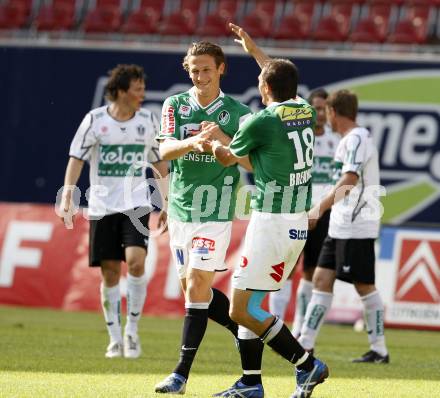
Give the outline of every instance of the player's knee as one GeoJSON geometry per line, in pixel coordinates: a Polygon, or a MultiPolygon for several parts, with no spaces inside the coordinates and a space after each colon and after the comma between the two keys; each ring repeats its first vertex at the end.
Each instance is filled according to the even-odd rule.
{"type": "Polygon", "coordinates": [[[102,278],[104,282],[105,286],[110,287],[117,285],[119,282],[120,277],[120,273],[117,270],[108,268],[103,268],[102,271],[102,278]]]}
{"type": "Polygon", "coordinates": [[[328,277],[327,273],[323,272],[321,272],[317,269],[314,274],[313,277],[313,283],[314,289],[321,291],[330,292],[332,292],[333,286],[333,281],[332,279],[328,277]]]}
{"type": "Polygon", "coordinates": [[[261,306],[263,300],[267,293],[262,291],[254,291],[248,301],[247,307],[247,311],[248,315],[260,322],[264,322],[268,318],[272,316],[269,312],[265,311],[261,306]]]}
{"type": "Polygon", "coordinates": [[[145,270],[144,262],[137,259],[132,259],[127,262],[129,274],[133,276],[138,277],[142,276],[144,274],[145,270]]]}

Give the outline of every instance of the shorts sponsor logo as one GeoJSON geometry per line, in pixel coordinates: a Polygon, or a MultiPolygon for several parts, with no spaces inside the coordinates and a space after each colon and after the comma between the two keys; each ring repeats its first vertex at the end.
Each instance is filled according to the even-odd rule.
{"type": "Polygon", "coordinates": [[[178,264],[183,266],[184,264],[184,254],[182,249],[175,249],[176,259],[178,264]]]}
{"type": "MultiPolygon", "coordinates": [[[[98,168],[98,176],[119,177],[125,177],[131,166],[137,163],[141,165],[144,161],[144,145],[138,144],[134,144],[130,145],[100,145],[100,154],[98,168]]],[[[135,168],[133,174],[135,176],[142,176],[142,168],[135,168]]]]}
{"type": "Polygon", "coordinates": [[[214,251],[215,249],[215,241],[207,238],[201,237],[194,237],[192,241],[192,252],[198,254],[203,254],[201,255],[209,254],[210,251],[214,251]]]}
{"type": "Polygon", "coordinates": [[[228,111],[224,110],[218,115],[218,120],[221,125],[226,125],[230,120],[230,115],[228,111]]]}
{"type": "Polygon", "coordinates": [[[275,271],[270,274],[270,275],[276,282],[280,282],[282,279],[284,272],[285,263],[283,261],[282,263],[275,265],[274,264],[271,268],[275,271]]]}
{"type": "Polygon", "coordinates": [[[399,258],[398,260],[399,266],[397,277],[395,295],[395,300],[397,301],[440,304],[440,241],[428,240],[402,239],[399,258]]]}
{"type": "Polygon", "coordinates": [[[184,117],[190,117],[192,109],[191,106],[183,104],[179,107],[178,113],[184,117]]]}
{"type": "Polygon", "coordinates": [[[241,268],[245,268],[248,264],[248,260],[247,257],[243,256],[241,256],[239,265],[241,268]]]}
{"type": "Polygon", "coordinates": [[[293,240],[306,240],[308,235],[308,231],[306,230],[290,229],[289,232],[289,238],[293,240]]]}
{"type": "Polygon", "coordinates": [[[164,111],[162,117],[162,134],[167,135],[173,135],[175,130],[175,124],[174,109],[172,106],[168,106],[164,111]]]}

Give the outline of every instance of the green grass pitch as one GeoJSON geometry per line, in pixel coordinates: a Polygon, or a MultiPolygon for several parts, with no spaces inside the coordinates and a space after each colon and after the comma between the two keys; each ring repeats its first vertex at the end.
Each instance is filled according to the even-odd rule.
{"type": "MultiPolygon", "coordinates": [[[[164,396],[154,393],[154,385],[172,370],[178,355],[182,319],[142,318],[140,332],[144,353],[139,360],[114,359],[109,361],[103,355],[108,340],[101,315],[97,313],[70,313],[50,310],[17,308],[2,306],[0,310],[0,397],[82,397],[126,397],[135,398],[164,396]]],[[[367,338],[365,333],[357,333],[349,326],[325,325],[318,340],[317,351],[320,357],[328,363],[331,377],[314,391],[313,397],[329,398],[350,397],[398,398],[409,397],[440,397],[440,333],[434,332],[387,330],[386,334],[391,356],[391,365],[373,365],[351,364],[349,360],[367,350],[367,338]]],[[[232,384],[240,374],[240,362],[231,335],[211,321],[198,354],[188,384],[186,397],[208,397],[232,384]]],[[[263,365],[263,377],[267,398],[289,397],[294,388],[294,380],[291,366],[266,347],[263,365]]]]}

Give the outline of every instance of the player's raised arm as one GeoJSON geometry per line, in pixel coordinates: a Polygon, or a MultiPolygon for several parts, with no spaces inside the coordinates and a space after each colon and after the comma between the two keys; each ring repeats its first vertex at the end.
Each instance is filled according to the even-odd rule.
{"type": "Polygon", "coordinates": [[[229,26],[234,33],[238,36],[238,39],[234,39],[234,41],[242,45],[244,51],[251,55],[257,62],[261,69],[265,64],[265,63],[271,59],[270,57],[266,55],[263,51],[254,41],[245,30],[244,30],[239,26],[229,22],[229,26]]]}

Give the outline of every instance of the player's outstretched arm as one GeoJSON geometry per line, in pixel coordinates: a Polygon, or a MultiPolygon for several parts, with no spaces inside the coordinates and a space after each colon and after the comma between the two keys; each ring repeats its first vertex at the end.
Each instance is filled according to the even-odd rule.
{"type": "Polygon", "coordinates": [[[250,54],[257,62],[261,69],[265,64],[265,63],[271,59],[270,57],[266,55],[263,51],[254,41],[249,35],[246,31],[245,31],[239,26],[229,22],[229,26],[234,33],[238,36],[238,39],[234,39],[234,41],[242,45],[244,51],[250,54]]]}
{"type": "Polygon", "coordinates": [[[196,135],[185,139],[184,140],[166,139],[161,142],[159,146],[159,151],[162,159],[167,161],[176,159],[183,156],[187,153],[192,151],[199,152],[210,152],[210,146],[200,137],[200,133],[196,135]]]}
{"type": "Polygon", "coordinates": [[[239,160],[239,158],[235,157],[231,152],[229,148],[223,145],[218,141],[213,141],[211,145],[214,156],[219,163],[226,167],[236,164],[239,160]]]}

